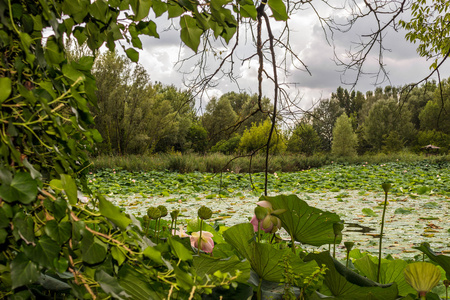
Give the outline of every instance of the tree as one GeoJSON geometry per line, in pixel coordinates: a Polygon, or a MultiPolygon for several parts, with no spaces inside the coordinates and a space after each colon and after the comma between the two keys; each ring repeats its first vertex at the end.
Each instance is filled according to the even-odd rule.
{"type": "Polygon", "coordinates": [[[214,98],[209,101],[206,107],[206,111],[202,118],[202,123],[205,128],[208,132],[208,138],[210,142],[210,145],[215,145],[218,141],[227,139],[231,135],[233,127],[238,119],[238,117],[232,107],[229,99],[225,97],[218,99],[214,98]]]}
{"type": "Polygon", "coordinates": [[[386,139],[394,132],[398,133],[399,142],[407,144],[412,141],[412,138],[414,134],[414,127],[411,121],[411,114],[405,107],[401,108],[400,107],[397,100],[392,99],[382,100],[377,101],[372,107],[364,123],[365,134],[365,138],[367,141],[375,150],[380,151],[386,143],[386,139]]]}
{"type": "Polygon", "coordinates": [[[325,99],[325,100],[320,101],[319,105],[310,113],[307,116],[307,120],[309,120],[321,139],[322,145],[323,150],[327,151],[331,150],[332,136],[333,129],[336,121],[338,117],[342,114],[344,110],[339,105],[338,101],[325,99]]]}
{"type": "Polygon", "coordinates": [[[196,152],[203,153],[206,151],[207,147],[207,136],[208,134],[205,128],[198,122],[193,122],[195,123],[192,123],[188,131],[186,139],[189,144],[187,148],[191,149],[196,152]]]}
{"type": "Polygon", "coordinates": [[[449,79],[442,81],[437,89],[433,92],[433,99],[427,102],[425,106],[419,114],[420,126],[421,130],[431,130],[440,131],[446,134],[450,134],[450,86],[449,79]]]}
{"type": "MultiPolygon", "coordinates": [[[[264,121],[264,122],[259,124],[253,123],[250,129],[245,130],[240,140],[239,149],[246,153],[250,153],[266,147],[266,138],[270,132],[271,124],[269,120],[264,121]]],[[[282,135],[278,131],[272,132],[272,137],[270,145],[269,145],[271,153],[279,153],[285,150],[286,146],[282,135]]]]}
{"type": "Polygon", "coordinates": [[[311,124],[300,123],[296,127],[293,132],[287,144],[287,151],[292,152],[298,153],[302,153],[308,156],[312,155],[316,152],[320,150],[321,146],[321,141],[317,133],[311,124]]]}
{"type": "Polygon", "coordinates": [[[356,135],[353,130],[350,118],[348,117],[346,113],[343,113],[336,121],[335,125],[333,129],[332,154],[338,156],[356,156],[356,149],[358,140],[356,135]]]}

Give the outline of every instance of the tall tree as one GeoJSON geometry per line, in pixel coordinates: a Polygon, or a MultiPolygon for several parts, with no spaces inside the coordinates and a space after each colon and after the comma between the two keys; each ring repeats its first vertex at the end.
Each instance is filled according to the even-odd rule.
{"type": "Polygon", "coordinates": [[[301,123],[297,125],[288,141],[287,146],[287,151],[292,152],[298,153],[302,153],[308,156],[313,154],[321,149],[321,141],[319,136],[311,124],[301,123]]]}
{"type": "Polygon", "coordinates": [[[237,123],[238,117],[232,107],[229,99],[225,97],[221,97],[220,99],[212,98],[208,103],[206,107],[206,111],[202,118],[203,127],[204,126],[208,132],[208,136],[211,146],[216,144],[219,140],[225,140],[230,137],[234,128],[232,127],[237,123]]]}
{"type": "Polygon", "coordinates": [[[322,143],[323,150],[327,151],[331,150],[332,134],[333,129],[335,123],[337,119],[344,111],[340,106],[338,100],[332,100],[327,99],[320,101],[319,105],[310,113],[305,117],[311,122],[313,127],[316,131],[321,139],[322,143]]]}
{"type": "Polygon", "coordinates": [[[331,151],[333,155],[340,156],[356,156],[356,149],[358,140],[356,134],[353,129],[350,119],[345,112],[339,117],[337,119],[335,125],[333,129],[333,136],[332,147],[331,151]]]}

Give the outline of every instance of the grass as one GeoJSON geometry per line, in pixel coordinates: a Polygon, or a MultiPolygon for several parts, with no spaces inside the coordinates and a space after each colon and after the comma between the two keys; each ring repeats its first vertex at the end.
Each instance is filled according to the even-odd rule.
{"type": "MultiPolygon", "coordinates": [[[[175,153],[169,154],[141,155],[113,156],[101,156],[93,157],[91,171],[103,169],[121,169],[135,172],[144,171],[169,171],[181,173],[201,172],[216,173],[223,171],[238,173],[257,172],[262,172],[265,168],[265,157],[262,155],[256,155],[251,159],[248,157],[239,157],[217,153],[203,155],[192,153],[187,154],[175,153]]],[[[385,154],[381,153],[373,155],[366,155],[351,157],[336,157],[326,154],[320,154],[307,157],[303,155],[287,154],[271,156],[269,162],[269,172],[293,172],[316,168],[335,163],[342,164],[381,164],[391,162],[414,163],[423,161],[430,164],[437,164],[450,161],[450,155],[431,156],[427,157],[423,155],[407,152],[400,152],[393,154],[385,154]]]]}

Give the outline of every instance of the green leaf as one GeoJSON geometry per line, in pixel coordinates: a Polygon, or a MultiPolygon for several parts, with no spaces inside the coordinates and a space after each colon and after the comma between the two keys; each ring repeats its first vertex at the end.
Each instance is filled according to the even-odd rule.
{"type": "Polygon", "coordinates": [[[24,253],[19,253],[12,261],[10,265],[11,273],[12,289],[25,285],[31,284],[35,282],[39,279],[39,272],[36,264],[27,258],[24,253]]]}
{"type": "Polygon", "coordinates": [[[238,257],[234,255],[234,256],[224,259],[212,257],[202,255],[200,256],[195,256],[193,259],[193,265],[196,271],[196,273],[205,283],[208,279],[208,275],[214,274],[216,271],[220,271],[223,273],[229,273],[235,277],[237,269],[243,273],[235,280],[242,283],[246,283],[250,277],[250,273],[251,267],[248,260],[240,261],[238,257]]]}
{"type": "Polygon", "coordinates": [[[115,299],[130,299],[130,295],[127,294],[120,285],[117,278],[113,277],[108,274],[103,270],[100,270],[95,273],[95,280],[99,283],[101,287],[107,294],[112,296],[115,299]]]}
{"type": "Polygon", "coordinates": [[[70,204],[72,205],[76,205],[78,199],[77,198],[77,187],[75,182],[70,175],[62,174],[61,175],[61,183],[64,190],[68,198],[70,204]]]}
{"type": "Polygon", "coordinates": [[[14,227],[13,234],[14,234],[16,239],[22,238],[20,239],[24,240],[27,244],[34,244],[35,239],[34,228],[34,222],[32,217],[30,216],[26,216],[24,213],[20,212],[14,216],[13,223],[13,229],[14,227]]]}
{"type": "Polygon", "coordinates": [[[150,259],[158,264],[162,264],[164,263],[162,259],[161,252],[157,250],[153,247],[150,246],[146,248],[143,253],[146,257],[150,258],[150,259]]]}
{"type": "Polygon", "coordinates": [[[37,184],[36,180],[33,180],[30,174],[24,172],[20,172],[15,174],[12,181],[10,185],[3,183],[0,187],[0,197],[5,201],[10,203],[16,201],[18,201],[24,204],[29,204],[34,201],[37,195],[37,184]]]}
{"type": "Polygon", "coordinates": [[[110,202],[103,197],[104,196],[99,195],[98,197],[99,203],[99,209],[101,214],[105,217],[111,220],[114,224],[120,228],[120,229],[125,230],[132,221],[121,212],[119,208],[115,206],[110,202]]]}
{"type": "Polygon", "coordinates": [[[81,246],[82,258],[86,263],[91,264],[96,264],[101,262],[105,259],[107,251],[107,245],[105,244],[96,237],[95,237],[89,232],[85,232],[81,241],[81,246]]]}
{"type": "Polygon", "coordinates": [[[362,211],[363,214],[370,217],[376,217],[378,216],[372,209],[368,208],[363,208],[362,211]]]}
{"type": "MultiPolygon", "coordinates": [[[[399,295],[404,296],[410,293],[415,293],[415,291],[406,281],[403,272],[404,268],[407,266],[407,262],[403,260],[389,260],[383,259],[381,264],[380,277],[380,284],[388,284],[394,282],[398,285],[399,295]]],[[[361,258],[354,261],[355,267],[359,270],[361,274],[372,280],[377,280],[378,266],[378,258],[366,255],[361,258]]]]}
{"type": "Polygon", "coordinates": [[[450,256],[436,254],[430,247],[429,243],[424,242],[426,243],[421,243],[419,247],[413,247],[413,248],[421,251],[427,255],[430,259],[438,264],[443,268],[446,273],[447,278],[450,278],[450,256]]]}
{"type": "Polygon", "coordinates": [[[187,291],[190,291],[192,288],[194,284],[193,278],[192,274],[189,273],[182,270],[176,265],[173,266],[177,284],[179,286],[187,291]]]}
{"type": "Polygon", "coordinates": [[[180,18],[181,34],[181,38],[185,45],[192,49],[193,51],[197,52],[199,44],[200,44],[200,38],[203,32],[197,25],[196,20],[191,17],[187,15],[185,15],[180,18]]]}
{"type": "Polygon", "coordinates": [[[225,231],[223,235],[226,241],[235,247],[236,250],[245,258],[249,261],[252,268],[258,275],[265,280],[278,282],[283,279],[284,269],[280,263],[286,255],[288,257],[289,263],[297,274],[312,274],[317,266],[317,264],[312,261],[305,263],[290,250],[292,249],[275,249],[269,244],[265,244],[255,243],[253,227],[250,223],[242,223],[233,226],[225,231]]]}
{"type": "Polygon", "coordinates": [[[55,37],[55,36],[51,35],[47,40],[46,46],[45,49],[45,55],[47,59],[50,63],[56,64],[60,64],[65,58],[64,56],[64,52],[60,49],[55,37]]]}
{"type": "MultiPolygon", "coordinates": [[[[333,244],[335,236],[333,228],[333,224],[341,221],[338,215],[334,213],[323,211],[314,207],[309,206],[306,202],[300,199],[295,195],[278,195],[280,196],[270,197],[264,196],[259,199],[262,200],[270,201],[274,210],[281,209],[285,209],[287,211],[277,216],[282,221],[282,225],[287,231],[291,235],[299,242],[315,246],[320,246],[326,244],[333,244]]],[[[342,237],[338,237],[335,243],[340,243],[342,237]]]]}
{"type": "Polygon", "coordinates": [[[177,241],[170,237],[168,239],[168,244],[170,245],[172,253],[181,260],[183,261],[192,260],[193,257],[192,256],[191,252],[181,243],[177,241]]]}
{"type": "Polygon", "coordinates": [[[140,269],[134,269],[131,265],[126,264],[120,268],[118,275],[119,280],[119,284],[122,286],[126,293],[130,295],[130,299],[163,299],[168,295],[163,295],[161,289],[160,283],[150,282],[146,279],[150,277],[144,270],[140,269]]]}
{"type": "Polygon", "coordinates": [[[393,300],[397,298],[398,292],[396,283],[388,285],[381,285],[354,272],[344,266],[330,256],[329,252],[322,252],[317,254],[311,253],[304,260],[315,260],[318,265],[325,265],[328,269],[325,274],[324,278],[324,282],[327,286],[335,299],[355,300],[366,299],[393,300]]]}
{"type": "Polygon", "coordinates": [[[273,17],[278,21],[287,21],[289,18],[287,14],[286,6],[282,0],[268,0],[268,4],[273,14],[273,17]]]}
{"type": "Polygon", "coordinates": [[[132,0],[134,1],[130,1],[131,6],[135,15],[134,19],[135,21],[139,21],[148,16],[149,12],[149,10],[152,4],[152,0],[132,0]]]}
{"type": "Polygon", "coordinates": [[[39,265],[50,269],[54,267],[53,260],[59,256],[60,249],[61,249],[59,245],[54,241],[45,235],[37,239],[35,247],[29,247],[30,252],[28,256],[30,256],[34,262],[38,263],[39,265]]]}
{"type": "Polygon", "coordinates": [[[139,51],[138,53],[135,49],[131,48],[129,48],[125,50],[127,56],[130,60],[134,62],[138,62],[139,60],[139,51]]]}
{"type": "Polygon", "coordinates": [[[6,77],[2,77],[1,79],[0,77],[0,104],[2,104],[8,98],[11,93],[12,89],[12,82],[10,78],[6,77]]]}
{"type": "Polygon", "coordinates": [[[45,227],[45,231],[46,233],[49,237],[60,245],[64,244],[71,236],[72,228],[72,226],[70,222],[61,222],[59,223],[55,220],[51,220],[46,223],[45,227]]]}
{"type": "Polygon", "coordinates": [[[158,17],[162,15],[162,14],[168,10],[167,4],[166,3],[159,0],[153,0],[152,3],[152,7],[156,17],[158,17]]]}
{"type": "MultiPolygon", "coordinates": [[[[126,260],[126,256],[125,255],[122,251],[121,248],[117,247],[112,247],[111,249],[111,253],[112,257],[116,260],[119,266],[121,266],[124,262],[126,260]]],[[[144,254],[145,256],[145,253],[144,254]]]]}
{"type": "Polygon", "coordinates": [[[67,64],[63,65],[62,69],[64,76],[65,76],[71,80],[70,84],[80,79],[83,81],[85,80],[85,75],[81,72],[76,69],[70,64],[67,64]]]}
{"type": "Polygon", "coordinates": [[[1,228],[0,231],[0,245],[4,244],[8,235],[8,233],[5,229],[1,228]]]}
{"type": "Polygon", "coordinates": [[[256,20],[257,16],[257,12],[255,6],[252,4],[248,5],[248,4],[244,5],[241,5],[240,8],[240,12],[241,16],[246,18],[249,17],[254,20],[256,20]]]}

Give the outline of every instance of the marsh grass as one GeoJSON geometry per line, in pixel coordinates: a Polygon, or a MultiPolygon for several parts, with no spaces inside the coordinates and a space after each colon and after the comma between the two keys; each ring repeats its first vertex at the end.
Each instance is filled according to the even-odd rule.
{"type": "MultiPolygon", "coordinates": [[[[251,167],[249,157],[239,157],[217,153],[206,154],[204,155],[192,153],[185,154],[179,153],[162,153],[164,154],[144,155],[110,156],[99,156],[91,158],[92,164],[91,171],[108,168],[113,169],[121,169],[131,171],[170,171],[182,173],[197,172],[204,172],[217,173],[224,171],[237,173],[258,172],[263,172],[265,167],[265,157],[262,155],[256,155],[251,160],[251,167]]],[[[292,172],[305,170],[335,163],[342,164],[383,164],[389,162],[397,162],[410,163],[423,162],[429,164],[438,164],[450,161],[450,155],[428,156],[406,152],[401,152],[393,154],[387,154],[381,153],[373,155],[365,155],[345,158],[337,157],[327,154],[317,154],[312,156],[308,156],[285,153],[281,155],[274,155],[269,158],[269,172],[292,172]]]]}

